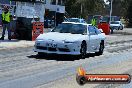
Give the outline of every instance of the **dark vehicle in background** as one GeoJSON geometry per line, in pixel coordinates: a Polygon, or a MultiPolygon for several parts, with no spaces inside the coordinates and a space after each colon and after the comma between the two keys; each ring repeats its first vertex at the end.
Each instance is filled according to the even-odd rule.
{"type": "MultiPolygon", "coordinates": [[[[110,19],[110,16],[103,16],[102,21],[105,22],[109,23],[110,19]]],[[[120,17],[116,16],[111,16],[111,21],[120,21],[120,17]]]]}
{"type": "Polygon", "coordinates": [[[51,28],[55,26],[55,21],[53,20],[48,19],[44,20],[44,27],[47,28],[51,28]]]}
{"type": "Polygon", "coordinates": [[[82,23],[86,23],[85,19],[79,18],[69,18],[64,20],[67,22],[71,22],[82,23]]]}
{"type": "Polygon", "coordinates": [[[112,35],[113,34],[113,31],[114,29],[118,29],[118,28],[121,29],[121,27],[120,28],[119,27],[115,27],[116,26],[118,25],[118,22],[117,23],[116,25],[113,25],[114,23],[113,22],[115,22],[115,21],[120,21],[120,17],[117,16],[111,16],[111,21],[112,21],[112,24],[108,22],[110,22],[110,16],[103,16],[103,18],[102,18],[102,22],[105,22],[108,23],[110,25],[110,30],[112,35]],[[113,26],[112,26],[113,25],[113,26]],[[114,27],[113,26],[114,26],[114,27]]]}
{"type": "Polygon", "coordinates": [[[87,20],[88,24],[91,24],[91,21],[94,17],[96,20],[96,25],[98,25],[102,20],[102,16],[100,15],[88,15],[88,19],[87,20]]]}
{"type": "Polygon", "coordinates": [[[98,25],[102,20],[102,16],[100,15],[95,15],[93,16],[96,20],[96,25],[98,25]]]}

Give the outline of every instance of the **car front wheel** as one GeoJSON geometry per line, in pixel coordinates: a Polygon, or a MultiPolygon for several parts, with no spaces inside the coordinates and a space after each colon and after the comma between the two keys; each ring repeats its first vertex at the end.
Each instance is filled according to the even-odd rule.
{"type": "Polygon", "coordinates": [[[44,54],[42,52],[38,52],[38,55],[41,56],[44,54]]]}

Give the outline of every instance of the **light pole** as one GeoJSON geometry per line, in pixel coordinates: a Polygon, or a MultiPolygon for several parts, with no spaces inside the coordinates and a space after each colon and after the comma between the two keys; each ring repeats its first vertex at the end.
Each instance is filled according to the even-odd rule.
{"type": "Polygon", "coordinates": [[[83,10],[82,3],[81,5],[81,16],[79,17],[82,17],[83,10]]]}
{"type": "Polygon", "coordinates": [[[113,3],[113,0],[111,0],[110,5],[110,19],[109,24],[111,22],[112,18],[111,19],[112,13],[112,9],[113,5],[112,7],[113,3]]]}

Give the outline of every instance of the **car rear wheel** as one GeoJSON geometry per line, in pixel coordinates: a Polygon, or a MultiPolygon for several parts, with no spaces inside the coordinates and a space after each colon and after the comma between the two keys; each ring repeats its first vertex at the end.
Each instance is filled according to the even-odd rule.
{"type": "Polygon", "coordinates": [[[85,59],[86,55],[87,46],[85,42],[84,41],[81,45],[81,47],[80,51],[81,55],[80,55],[82,59],[85,59]]]}
{"type": "Polygon", "coordinates": [[[120,30],[123,30],[123,26],[121,26],[120,30]]]}
{"type": "Polygon", "coordinates": [[[38,52],[39,57],[40,56],[44,56],[46,54],[42,52],[38,52]]]}
{"type": "Polygon", "coordinates": [[[111,28],[110,31],[111,35],[112,34],[115,32],[113,30],[115,29],[111,28]]]}
{"type": "Polygon", "coordinates": [[[100,45],[99,52],[96,52],[97,55],[102,55],[104,50],[104,42],[101,42],[100,45]]]}

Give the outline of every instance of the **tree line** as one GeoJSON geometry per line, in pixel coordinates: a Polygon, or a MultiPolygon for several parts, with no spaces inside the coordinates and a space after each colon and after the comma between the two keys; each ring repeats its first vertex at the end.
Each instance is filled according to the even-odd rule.
{"type": "MultiPolygon", "coordinates": [[[[89,15],[109,15],[110,6],[110,2],[109,4],[105,4],[104,0],[65,0],[66,12],[67,12],[69,17],[81,17],[85,18],[89,15]]],[[[128,19],[129,23],[130,24],[132,25],[132,0],[113,0],[113,14],[111,15],[118,15],[125,18],[126,19],[128,19]]],[[[112,0],[106,0],[109,2],[112,0]]]]}
{"type": "Polygon", "coordinates": [[[84,17],[84,18],[88,16],[86,15],[102,14],[103,13],[104,5],[105,4],[103,0],[66,0],[65,7],[66,5],[66,11],[69,15],[71,17],[84,17]]]}

